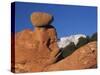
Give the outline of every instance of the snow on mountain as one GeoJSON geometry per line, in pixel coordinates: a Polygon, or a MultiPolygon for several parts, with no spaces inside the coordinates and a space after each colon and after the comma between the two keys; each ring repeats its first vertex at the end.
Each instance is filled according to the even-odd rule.
{"type": "Polygon", "coordinates": [[[74,42],[75,45],[77,45],[79,41],[80,36],[81,37],[86,38],[86,35],[82,34],[75,34],[77,35],[73,35],[65,37],[59,38],[61,39],[57,42],[59,47],[59,48],[63,48],[70,44],[72,42],[74,42]]]}

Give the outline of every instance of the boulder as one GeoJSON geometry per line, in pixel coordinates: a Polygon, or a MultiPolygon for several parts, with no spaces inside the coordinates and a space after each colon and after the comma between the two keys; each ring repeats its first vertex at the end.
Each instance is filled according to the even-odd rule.
{"type": "Polygon", "coordinates": [[[33,12],[31,15],[31,21],[34,26],[36,26],[36,27],[49,25],[49,23],[53,20],[53,16],[47,13],[43,12],[33,12]]]}

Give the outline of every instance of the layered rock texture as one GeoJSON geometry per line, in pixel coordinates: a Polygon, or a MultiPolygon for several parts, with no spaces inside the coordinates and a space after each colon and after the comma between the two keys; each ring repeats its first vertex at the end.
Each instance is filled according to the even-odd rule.
{"type": "Polygon", "coordinates": [[[58,47],[56,43],[57,39],[55,33],[56,33],[54,28],[50,28],[45,30],[41,30],[35,29],[37,30],[33,32],[29,30],[25,30],[16,34],[15,45],[15,63],[18,64],[22,63],[22,65],[24,65],[26,71],[41,71],[41,68],[54,62],[55,61],[54,56],[55,58],[56,51],[58,51],[58,47]]]}
{"type": "Polygon", "coordinates": [[[97,51],[96,42],[91,42],[74,51],[73,53],[61,60],[57,61],[58,58],[61,53],[57,44],[57,33],[55,28],[51,25],[50,24],[52,20],[53,22],[53,18],[50,14],[41,12],[34,12],[36,13],[32,13],[31,18],[32,23],[35,27],[34,31],[27,29],[24,30],[20,32],[17,32],[14,37],[12,36],[15,39],[12,39],[13,41],[15,40],[15,42],[12,42],[12,64],[12,71],[15,72],[19,73],[22,72],[37,72],[48,71],[65,70],[80,69],[84,69],[92,67],[96,65],[97,64],[97,60],[96,56],[97,51]],[[15,44],[15,48],[14,46],[15,44]]]}
{"type": "Polygon", "coordinates": [[[96,67],[97,61],[97,49],[96,42],[91,42],[82,47],[78,49],[70,55],[64,59],[63,59],[60,61],[56,63],[51,65],[44,69],[44,71],[50,71],[65,70],[71,70],[84,69],[88,69],[92,67],[92,68],[95,67],[96,67]]]}
{"type": "Polygon", "coordinates": [[[53,26],[49,25],[48,25],[52,18],[53,17],[48,14],[44,13],[33,13],[31,17],[32,19],[32,23],[36,23],[32,25],[36,26],[34,30],[34,31],[29,30],[27,29],[22,31],[15,34],[15,58],[12,62],[12,64],[16,63],[14,64],[16,65],[12,65],[15,70],[15,72],[21,72],[19,71],[26,72],[37,72],[42,71],[42,69],[46,66],[51,64],[55,62],[57,57],[56,56],[59,50],[58,46],[57,45],[57,37],[56,30],[53,26]],[[42,27],[39,27],[40,26],[42,27]]]}

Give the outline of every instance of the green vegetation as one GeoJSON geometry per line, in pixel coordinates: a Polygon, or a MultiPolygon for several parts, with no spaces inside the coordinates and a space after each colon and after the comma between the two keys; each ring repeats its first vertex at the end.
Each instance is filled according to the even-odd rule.
{"type": "Polygon", "coordinates": [[[95,33],[91,36],[90,41],[97,41],[97,32],[95,33]]]}
{"type": "Polygon", "coordinates": [[[62,52],[61,56],[64,58],[68,56],[74,52],[75,49],[76,51],[76,49],[75,45],[72,41],[69,45],[62,49],[63,52],[62,52]]]}
{"type": "Polygon", "coordinates": [[[78,48],[88,43],[90,38],[89,37],[88,35],[86,38],[82,37],[79,38],[79,41],[77,45],[75,46],[78,48]]]}
{"type": "Polygon", "coordinates": [[[66,47],[61,49],[62,52],[58,59],[58,61],[70,55],[76,50],[86,44],[92,41],[97,41],[97,32],[95,33],[90,37],[88,35],[86,38],[82,37],[79,38],[79,41],[77,45],[74,44],[74,42],[72,42],[67,46],[66,47]]]}

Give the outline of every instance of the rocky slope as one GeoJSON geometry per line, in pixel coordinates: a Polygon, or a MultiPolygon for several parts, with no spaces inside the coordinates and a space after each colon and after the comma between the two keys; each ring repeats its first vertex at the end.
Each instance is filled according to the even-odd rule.
{"type": "Polygon", "coordinates": [[[53,71],[66,70],[70,70],[85,69],[90,68],[94,66],[96,66],[97,62],[97,47],[96,42],[91,42],[87,44],[86,45],[81,47],[81,48],[78,49],[69,56],[64,59],[60,61],[45,68],[44,71],[53,71]]]}

